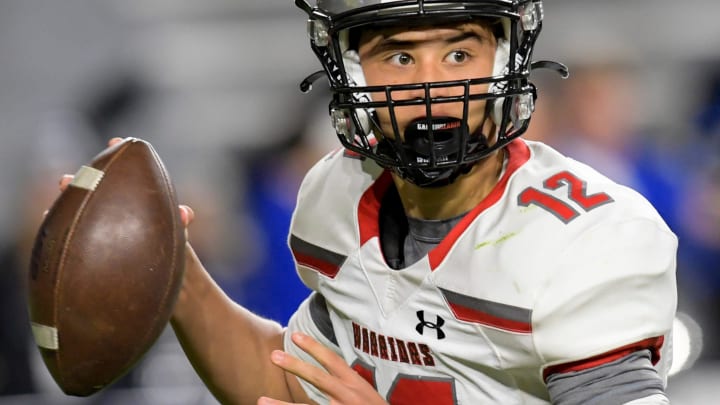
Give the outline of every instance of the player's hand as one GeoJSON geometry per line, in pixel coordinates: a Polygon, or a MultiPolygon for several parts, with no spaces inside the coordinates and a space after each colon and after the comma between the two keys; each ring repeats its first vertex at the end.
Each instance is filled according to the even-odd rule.
{"type": "MultiPolygon", "coordinates": [[[[183,225],[187,228],[194,218],[194,212],[192,208],[186,205],[179,205],[180,214],[183,225]]],[[[59,187],[61,192],[65,190],[73,180],[74,175],[70,174],[64,174],[61,178],[59,182],[59,187]]],[[[116,137],[108,140],[108,147],[111,147],[123,140],[122,138],[116,137]]],[[[48,214],[46,210],[44,214],[48,214]]]]}
{"type": "MultiPolygon", "coordinates": [[[[294,333],[291,338],[295,344],[319,362],[326,370],[322,369],[298,359],[282,351],[277,350],[272,353],[271,360],[274,364],[310,383],[328,396],[331,405],[386,405],[387,403],[368,382],[355,371],[347,365],[345,361],[333,351],[306,335],[298,333],[294,333]]],[[[263,397],[258,400],[257,405],[290,405],[290,403],[263,397]]]]}

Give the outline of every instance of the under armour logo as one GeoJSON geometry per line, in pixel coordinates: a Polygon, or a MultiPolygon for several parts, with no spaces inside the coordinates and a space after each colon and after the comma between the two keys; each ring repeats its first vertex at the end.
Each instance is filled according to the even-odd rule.
{"type": "Polygon", "coordinates": [[[437,339],[440,340],[445,338],[445,334],[441,328],[445,323],[444,319],[439,316],[436,316],[436,321],[435,323],[427,321],[425,319],[423,310],[421,310],[416,313],[418,318],[420,322],[416,325],[416,329],[419,334],[422,335],[425,327],[436,330],[437,335],[437,339]]]}

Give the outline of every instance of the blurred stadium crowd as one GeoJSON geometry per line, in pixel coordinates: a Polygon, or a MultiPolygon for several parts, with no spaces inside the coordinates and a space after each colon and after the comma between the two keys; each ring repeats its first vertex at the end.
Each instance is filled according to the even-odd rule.
{"type": "MultiPolygon", "coordinates": [[[[210,271],[231,297],[257,312],[284,323],[307,292],[296,278],[285,240],[296,191],[303,174],[315,160],[338,145],[326,116],[327,89],[320,85],[307,96],[300,93],[297,84],[318,66],[308,48],[303,17],[288,0],[206,0],[201,2],[166,0],[1,0],[0,5],[0,140],[0,402],[4,404],[216,404],[201,384],[169,330],[131,373],[108,390],[88,399],[62,396],[46,372],[30,337],[23,289],[31,244],[43,213],[57,194],[57,180],[92,158],[112,136],[136,136],[153,142],[172,174],[181,200],[194,208],[198,217],[191,230],[191,240],[210,271]]],[[[720,4],[715,0],[547,0],[546,23],[535,58],[555,58],[570,65],[571,78],[565,81],[543,72],[535,75],[541,97],[527,138],[542,140],[643,193],[657,208],[680,238],[678,274],[680,304],[675,344],[678,361],[668,389],[674,404],[712,403],[720,391],[720,335],[720,41],[720,4]]]]}

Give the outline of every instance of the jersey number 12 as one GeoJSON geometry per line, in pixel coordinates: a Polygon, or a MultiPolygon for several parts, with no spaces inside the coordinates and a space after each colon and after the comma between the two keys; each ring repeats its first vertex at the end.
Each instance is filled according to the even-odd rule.
{"type": "MultiPolygon", "coordinates": [[[[412,376],[401,374],[396,376],[387,395],[388,402],[393,405],[456,405],[454,386],[453,379],[439,378],[425,378],[417,376],[412,376]]],[[[357,372],[377,390],[373,368],[360,362],[355,362],[352,367],[357,372]]]]}
{"type": "MultiPolygon", "coordinates": [[[[607,194],[602,192],[588,195],[586,191],[586,187],[587,183],[568,171],[563,171],[550,177],[543,182],[543,188],[546,190],[556,190],[563,186],[567,186],[567,199],[573,202],[586,212],[605,204],[615,201],[607,194]]],[[[568,223],[579,216],[580,212],[566,201],[547,192],[533,187],[528,187],[518,195],[518,203],[520,206],[527,207],[532,204],[541,207],[552,214],[565,223],[568,223]]]]}

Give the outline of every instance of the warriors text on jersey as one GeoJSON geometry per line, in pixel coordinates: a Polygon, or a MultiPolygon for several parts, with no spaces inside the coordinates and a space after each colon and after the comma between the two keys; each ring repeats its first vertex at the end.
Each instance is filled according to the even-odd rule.
{"type": "MultiPolygon", "coordinates": [[[[546,381],[550,375],[578,371],[609,363],[638,350],[647,349],[658,374],[665,379],[669,365],[670,332],[676,305],[675,274],[676,238],[649,203],[635,191],[615,183],[585,165],[568,158],[541,143],[517,140],[507,146],[506,165],[501,178],[490,194],[455,225],[446,237],[422,259],[398,271],[387,265],[380,246],[379,207],[384,194],[393,186],[390,175],[371,161],[348,156],[339,151],[319,162],[308,174],[301,188],[289,238],[298,271],[305,284],[323,296],[330,322],[320,322],[313,312],[313,296],[304,302],[289,324],[289,331],[301,330],[336,350],[392,404],[547,404],[549,397],[546,381]]],[[[302,383],[311,398],[321,403],[327,400],[310,384],[302,383]]],[[[302,359],[312,360],[286,338],[286,350],[302,359]]]]}

